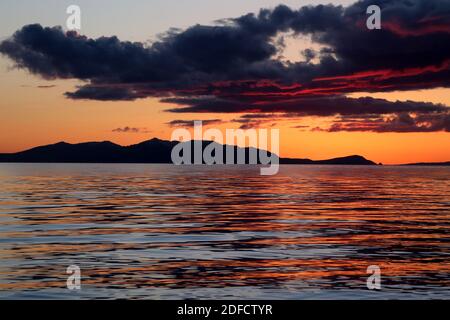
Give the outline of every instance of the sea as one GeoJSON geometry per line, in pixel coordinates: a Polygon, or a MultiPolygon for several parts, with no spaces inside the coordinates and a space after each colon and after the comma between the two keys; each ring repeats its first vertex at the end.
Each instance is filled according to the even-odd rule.
{"type": "Polygon", "coordinates": [[[0,164],[0,299],[288,299],[450,299],[450,167],[281,165],[278,175],[261,177],[259,166],[182,166],[151,164],[0,164]]]}

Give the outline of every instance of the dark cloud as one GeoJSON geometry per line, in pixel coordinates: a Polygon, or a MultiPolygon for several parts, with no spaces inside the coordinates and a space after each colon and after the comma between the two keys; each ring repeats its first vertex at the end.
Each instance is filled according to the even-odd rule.
{"type": "Polygon", "coordinates": [[[125,126],[126,127],[120,127],[112,130],[112,132],[119,133],[148,133],[149,131],[145,128],[141,128],[125,126]]]}
{"type": "Polygon", "coordinates": [[[361,0],[347,7],[331,5],[304,6],[296,10],[282,5],[271,10],[263,9],[258,14],[249,14],[233,19],[225,19],[213,26],[196,25],[184,30],[171,30],[150,46],[137,42],[121,41],[115,37],[88,38],[72,32],[65,33],[59,27],[49,28],[35,24],[25,26],[8,39],[0,43],[0,52],[12,59],[18,66],[47,79],[81,79],[87,84],[65,95],[70,99],[118,100],[132,100],[149,97],[159,97],[164,102],[177,104],[170,112],[282,112],[321,116],[357,114],[396,114],[414,112],[424,114],[438,112],[442,117],[447,114],[443,106],[409,101],[392,103],[378,99],[350,99],[343,96],[353,92],[380,92],[450,87],[450,0],[379,0],[375,2],[382,8],[382,30],[369,30],[365,27],[367,6],[374,4],[372,0],[361,0]],[[297,62],[283,62],[277,59],[284,44],[273,42],[274,37],[285,32],[310,36],[312,41],[321,45],[320,51],[306,48],[302,51],[305,61],[297,62]]]}
{"type": "MultiPolygon", "coordinates": [[[[185,127],[189,128],[194,127],[194,122],[197,121],[201,121],[199,120],[173,120],[165,124],[169,125],[171,127],[185,127]]],[[[220,119],[209,119],[205,120],[201,120],[203,126],[215,125],[224,123],[225,122],[220,119]]]]}
{"type": "Polygon", "coordinates": [[[386,132],[396,132],[400,133],[419,132],[430,132],[441,131],[450,132],[450,114],[446,113],[421,114],[402,113],[384,117],[376,117],[372,118],[366,117],[355,118],[349,117],[344,117],[333,123],[330,127],[325,129],[320,128],[316,128],[313,130],[330,132],[349,131],[368,131],[381,133],[386,132]]]}
{"type": "Polygon", "coordinates": [[[278,113],[251,113],[249,114],[244,114],[237,118],[231,120],[231,122],[240,124],[239,128],[244,130],[270,126],[274,127],[277,123],[277,121],[284,120],[291,117],[295,116],[294,114],[278,113]]]}
{"type": "Polygon", "coordinates": [[[168,98],[163,100],[172,103],[186,105],[182,108],[177,107],[168,111],[179,113],[235,113],[244,112],[265,113],[270,112],[287,113],[291,116],[324,116],[370,114],[385,114],[407,112],[427,113],[430,112],[445,112],[450,109],[444,105],[425,102],[405,101],[399,101],[393,102],[383,99],[378,99],[369,97],[357,98],[351,98],[343,96],[333,96],[329,97],[297,98],[298,99],[266,101],[262,102],[258,99],[253,100],[249,99],[245,100],[219,99],[215,97],[204,98],[168,98]]]}
{"type": "Polygon", "coordinates": [[[127,88],[110,86],[84,86],[74,92],[68,92],[64,94],[68,97],[75,100],[82,99],[88,99],[104,101],[129,101],[137,99],[137,93],[131,89],[127,88]]]}
{"type": "Polygon", "coordinates": [[[268,119],[260,120],[262,119],[246,118],[237,118],[230,121],[232,122],[240,124],[240,127],[238,128],[245,130],[259,128],[263,125],[266,125],[272,121],[268,119]]]}

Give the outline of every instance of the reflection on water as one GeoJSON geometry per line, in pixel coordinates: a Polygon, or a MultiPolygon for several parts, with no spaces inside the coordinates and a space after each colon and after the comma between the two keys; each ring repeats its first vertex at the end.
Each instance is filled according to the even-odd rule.
{"type": "Polygon", "coordinates": [[[325,298],[380,299],[389,298],[450,298],[450,168],[307,166],[283,166],[277,176],[259,176],[259,168],[246,166],[200,166],[176,167],[168,165],[48,164],[0,164],[0,298],[147,298],[151,299],[208,298],[284,299],[325,298]],[[369,291],[366,287],[366,268],[370,265],[380,265],[382,273],[382,291],[369,291]],[[77,264],[82,272],[82,291],[66,290],[66,267],[77,264]]]}

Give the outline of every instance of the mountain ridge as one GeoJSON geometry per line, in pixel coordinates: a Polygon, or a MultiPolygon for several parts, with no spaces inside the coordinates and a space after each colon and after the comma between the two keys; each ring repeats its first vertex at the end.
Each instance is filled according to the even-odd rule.
{"type": "MultiPolygon", "coordinates": [[[[52,144],[34,147],[30,149],[15,153],[4,153],[0,154],[0,162],[16,162],[31,163],[35,162],[56,163],[172,163],[171,156],[172,148],[180,142],[176,141],[170,141],[154,138],[139,143],[126,146],[121,146],[110,141],[92,142],[86,142],[73,144],[62,141],[52,144]]],[[[281,164],[328,164],[351,165],[376,165],[376,163],[358,155],[351,156],[320,160],[289,158],[279,158],[281,164]]],[[[244,149],[247,158],[250,150],[256,148],[242,148],[235,146],[220,145],[224,148],[232,146],[235,150],[244,149]]],[[[213,141],[202,141],[203,148],[213,141]]],[[[193,143],[193,141],[188,141],[187,143],[193,143]]]]}

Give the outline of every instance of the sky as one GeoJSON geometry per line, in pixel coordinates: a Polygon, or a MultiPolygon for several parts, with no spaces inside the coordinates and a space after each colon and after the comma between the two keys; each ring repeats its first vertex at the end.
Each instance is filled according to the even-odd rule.
{"type": "Polygon", "coordinates": [[[154,137],[169,139],[173,130],[181,125],[189,126],[190,120],[211,120],[211,126],[221,128],[279,128],[281,156],[319,159],[358,154],[377,162],[388,164],[412,162],[450,161],[449,117],[450,95],[449,83],[450,61],[450,1],[417,1],[414,7],[405,6],[402,0],[382,0],[382,30],[369,30],[360,24],[366,17],[359,11],[366,3],[349,8],[355,1],[271,1],[267,0],[113,1],[44,1],[3,0],[0,4],[0,54],[0,152],[14,152],[41,145],[64,141],[72,143],[109,140],[126,146],[154,137]],[[65,26],[67,6],[77,4],[81,9],[81,29],[78,35],[67,36],[63,31],[46,27],[65,26]],[[334,6],[318,7],[329,2],[334,6]],[[219,19],[236,19],[218,23],[219,19]],[[270,9],[259,14],[261,8],[270,9]],[[10,38],[17,30],[18,36],[10,38]]]}

